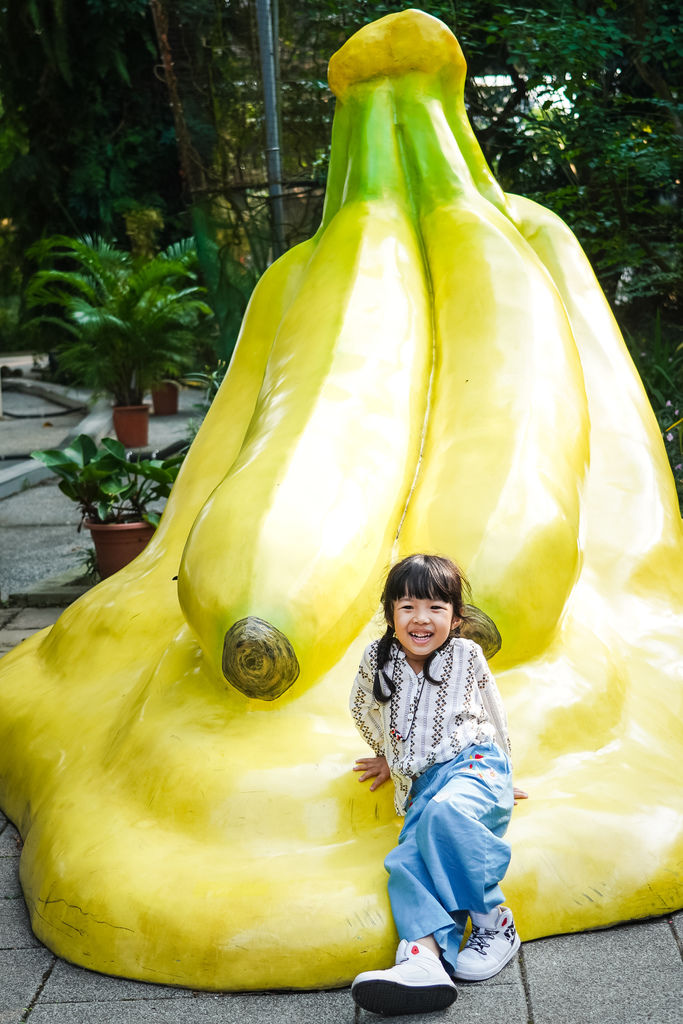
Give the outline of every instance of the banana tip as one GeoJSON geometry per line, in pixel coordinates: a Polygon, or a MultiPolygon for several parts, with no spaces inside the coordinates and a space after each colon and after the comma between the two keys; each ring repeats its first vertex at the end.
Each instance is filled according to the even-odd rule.
{"type": "Polygon", "coordinates": [[[293,648],[285,634],[265,620],[255,617],[247,617],[235,622],[227,632],[224,639],[222,662],[223,675],[230,684],[248,697],[269,701],[277,699],[295,682],[299,674],[299,664],[293,648]]]}
{"type": "Polygon", "coordinates": [[[500,633],[493,620],[477,606],[471,605],[465,605],[463,618],[457,632],[461,636],[473,640],[479,644],[487,660],[491,659],[500,649],[502,645],[502,639],[500,633]]]}
{"type": "Polygon", "coordinates": [[[356,83],[384,77],[398,77],[414,70],[434,74],[449,72],[460,84],[464,82],[466,67],[465,59],[457,39],[446,25],[435,17],[415,8],[389,14],[360,28],[331,58],[328,68],[328,81],[331,89],[340,100],[344,99],[350,87],[356,83]]]}

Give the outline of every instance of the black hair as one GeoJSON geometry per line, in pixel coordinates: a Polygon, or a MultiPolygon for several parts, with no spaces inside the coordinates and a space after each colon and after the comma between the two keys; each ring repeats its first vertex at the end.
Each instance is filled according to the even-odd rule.
{"type": "MultiPolygon", "coordinates": [[[[377,667],[373,683],[373,695],[381,703],[386,703],[394,693],[395,685],[383,669],[389,658],[394,638],[393,610],[395,602],[407,597],[415,599],[437,600],[452,605],[455,618],[463,618],[465,613],[464,598],[470,591],[469,585],[463,573],[454,562],[447,558],[435,555],[415,554],[405,558],[392,567],[387,576],[381,598],[387,629],[379,642],[377,652],[377,667]]],[[[436,686],[439,682],[430,676],[431,663],[438,651],[434,651],[427,657],[423,668],[425,679],[436,686]]]]}

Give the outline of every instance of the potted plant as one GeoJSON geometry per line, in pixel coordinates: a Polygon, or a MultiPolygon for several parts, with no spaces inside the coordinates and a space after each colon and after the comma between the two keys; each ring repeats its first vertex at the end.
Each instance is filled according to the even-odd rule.
{"type": "Polygon", "coordinates": [[[200,321],[212,313],[203,298],[205,290],[196,283],[196,252],[190,240],[176,243],[151,258],[142,259],[97,237],[73,238],[59,235],[38,242],[28,251],[42,266],[30,279],[24,297],[28,309],[48,309],[33,322],[56,325],[65,333],[58,347],[59,364],[78,382],[98,392],[111,394],[114,407],[114,428],[120,440],[130,448],[146,445],[149,407],[143,401],[146,391],[165,378],[176,375],[190,366],[194,334],[200,321]],[[142,427],[142,432],[130,433],[125,426],[131,417],[142,427]]]}
{"type": "Polygon", "coordinates": [[[153,533],[161,514],[156,505],[168,497],[184,456],[180,454],[164,460],[154,459],[129,460],[122,443],[112,438],[104,438],[99,448],[88,435],[81,434],[66,448],[32,451],[31,456],[40,461],[60,478],[59,486],[63,493],[78,505],[82,516],[78,529],[83,525],[90,529],[94,542],[99,573],[103,578],[113,574],[134,558],[146,545],[153,533]]]}
{"type": "Polygon", "coordinates": [[[155,416],[165,416],[177,414],[179,405],[179,394],[180,384],[176,379],[168,378],[155,384],[152,388],[152,405],[155,416]]]}

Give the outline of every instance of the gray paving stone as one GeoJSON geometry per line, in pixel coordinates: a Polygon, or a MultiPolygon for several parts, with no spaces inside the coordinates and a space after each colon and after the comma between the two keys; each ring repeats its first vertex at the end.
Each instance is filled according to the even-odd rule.
{"type": "MultiPolygon", "coordinates": [[[[46,408],[47,403],[38,401],[34,405],[43,406],[34,410],[43,414],[32,419],[3,419],[3,430],[2,449],[6,459],[16,458],[29,459],[32,448],[47,449],[61,446],[78,427],[84,415],[74,412],[61,415],[55,405],[51,411],[46,408]]],[[[3,413],[5,412],[6,398],[3,387],[3,413]]],[[[28,406],[26,395],[20,401],[28,406]]],[[[16,406],[19,395],[13,397],[16,406]]]]}
{"type": "Polygon", "coordinates": [[[63,422],[73,414],[77,424],[79,413],[82,419],[83,411],[82,404],[76,400],[65,398],[34,382],[10,379],[3,381],[3,415],[8,417],[4,424],[9,431],[9,440],[3,439],[3,451],[17,437],[25,441],[28,434],[41,440],[46,437],[52,442],[54,438],[58,437],[63,433],[65,437],[73,424],[63,422]],[[50,425],[46,427],[46,420],[50,425]]]}
{"type": "Polygon", "coordinates": [[[10,531],[16,528],[23,527],[29,528],[54,526],[72,530],[75,537],[80,517],[77,506],[59,490],[56,477],[52,474],[49,479],[40,483],[37,487],[28,489],[0,501],[0,524],[7,539],[11,539],[13,535],[10,531]]]}
{"type": "Polygon", "coordinates": [[[0,638],[0,659],[6,654],[10,653],[11,650],[13,650],[14,646],[10,641],[4,639],[4,633],[0,638]]]}
{"type": "Polygon", "coordinates": [[[101,974],[58,960],[40,997],[40,1003],[89,1002],[99,1002],[133,1000],[144,1000],[191,997],[192,990],[133,981],[101,974]]]}
{"type": "Polygon", "coordinates": [[[525,944],[524,955],[530,992],[534,1024],[642,1024],[653,1021],[663,1024],[680,1024],[683,995],[683,972],[678,948],[666,918],[620,926],[610,930],[555,937],[525,944]]]}
{"type": "Polygon", "coordinates": [[[55,956],[41,946],[37,949],[23,950],[0,950],[0,1021],[20,1019],[25,1010],[34,998],[45,975],[55,960],[55,956]]]}
{"type": "Polygon", "coordinates": [[[2,643],[10,649],[33,635],[38,630],[35,628],[27,628],[23,629],[15,628],[13,622],[10,627],[5,627],[2,631],[2,643]]]}
{"type": "MultiPolygon", "coordinates": [[[[100,975],[57,960],[31,1016],[31,1021],[44,1020],[57,1022],[68,1018],[57,1013],[42,1014],[51,1005],[69,1006],[72,1021],[87,1020],[95,1023],[101,1019],[93,1004],[106,1004],[116,1015],[115,1020],[165,1020],[172,1022],[182,1019],[177,1010],[157,1006],[158,1000],[186,1000],[183,1010],[186,1020],[237,1022],[245,1024],[252,1020],[260,1023],[288,1021],[296,1022],[338,1020],[354,1020],[355,1009],[348,989],[337,992],[230,994],[215,995],[168,987],[151,985],[100,975]],[[89,1004],[92,1012],[81,1018],[79,1004],[89,1004]],[[130,1001],[137,1005],[137,1016],[130,1015],[130,1001]]],[[[429,1016],[431,1024],[446,1024],[464,1019],[473,1024],[507,1024],[511,1021],[527,1021],[525,996],[518,967],[511,965],[500,976],[480,985],[460,985],[457,1004],[442,1013],[429,1016]]],[[[377,1016],[358,1011],[358,1021],[377,1022],[377,1016]]],[[[407,1018],[384,1018],[388,1021],[407,1018]]]]}
{"type": "Polygon", "coordinates": [[[36,947],[43,948],[31,930],[28,913],[23,898],[14,899],[0,899],[0,949],[18,950],[36,947]]]}
{"type": "Polygon", "coordinates": [[[3,818],[6,823],[0,832],[0,857],[11,857],[18,858],[21,853],[21,839],[19,833],[10,822],[9,823],[3,814],[3,818]]]}
{"type": "Polygon", "coordinates": [[[0,1010],[0,1024],[22,1024],[23,1010],[21,1014],[17,1011],[10,1010],[8,1011],[4,1011],[0,1010]]]}
{"type": "MultiPolygon", "coordinates": [[[[192,1004],[186,1004],[186,1011],[192,1010],[192,1020],[196,1006],[201,1006],[201,1013],[209,1013],[208,1020],[213,1020],[212,1009],[217,1000],[225,1000],[223,1020],[248,1021],[250,1012],[257,1021],[307,1020],[302,1014],[310,1004],[312,1011],[311,1019],[325,1021],[321,1008],[331,1001],[352,1018],[355,1012],[348,988],[339,992],[293,994],[289,993],[226,994],[214,995],[183,989],[154,985],[101,975],[58,960],[38,1000],[41,1007],[53,1004],[104,1003],[119,1004],[131,1001],[148,1003],[163,999],[193,999],[192,1004]]],[[[470,1024],[508,1024],[509,1020],[526,1021],[526,1002],[518,964],[514,962],[494,979],[479,985],[460,985],[457,1004],[461,1011],[459,1017],[453,1006],[441,1014],[429,1015],[431,1024],[445,1023],[461,1019],[463,1011],[470,1024]]],[[[368,1023],[378,1020],[376,1016],[358,1011],[361,1020],[366,1016],[368,1023]]],[[[160,1019],[155,1007],[151,1019],[160,1019]]],[[[36,1019],[34,1010],[30,1020],[36,1019]]]]}
{"type": "Polygon", "coordinates": [[[20,1012],[17,1010],[8,1010],[6,1011],[0,1010],[0,1024],[22,1024],[22,1018],[25,1011],[20,1012]]]}
{"type": "MultiPolygon", "coordinates": [[[[30,1016],[30,1024],[130,1024],[219,1024],[354,1024],[355,1008],[347,989],[333,992],[287,993],[193,994],[191,999],[183,998],[136,1000],[83,1004],[73,1003],[45,1004],[39,999],[30,1016]]],[[[408,1022],[417,1018],[401,1018],[408,1022]]]]}
{"type": "Polygon", "coordinates": [[[24,608],[20,610],[8,628],[12,630],[18,629],[25,630],[37,630],[54,624],[59,617],[64,611],[63,607],[45,607],[41,608],[24,608]]]}
{"type": "MultiPolygon", "coordinates": [[[[457,983],[458,997],[456,1001],[441,1018],[444,1021],[465,1021],[469,1024],[519,1024],[526,1023],[528,1017],[525,993],[520,977],[503,984],[499,977],[484,982],[476,983],[457,983]]],[[[438,1019],[438,1014],[430,1015],[428,1020],[438,1019]]],[[[368,1015],[367,1024],[371,1024],[372,1015],[368,1015]]],[[[507,977],[514,977],[510,972],[507,977]]]]}
{"type": "Polygon", "coordinates": [[[15,898],[22,897],[22,891],[19,883],[18,870],[18,858],[8,857],[0,857],[0,899],[15,898]]]}
{"type": "Polygon", "coordinates": [[[34,583],[21,591],[13,593],[10,597],[13,606],[21,606],[35,610],[55,607],[61,612],[93,586],[93,580],[84,570],[84,565],[80,564],[66,571],[34,583]]]}
{"type": "MultiPolygon", "coordinates": [[[[75,525],[38,525],[29,518],[24,524],[0,525],[3,536],[3,544],[0,553],[0,591],[3,601],[13,594],[23,593],[40,582],[59,573],[79,568],[84,572],[88,554],[92,549],[90,538],[78,533],[75,525]],[[35,557],[38,550],[41,557],[35,557]]],[[[0,503],[0,513],[4,504],[12,499],[0,503]]]]}

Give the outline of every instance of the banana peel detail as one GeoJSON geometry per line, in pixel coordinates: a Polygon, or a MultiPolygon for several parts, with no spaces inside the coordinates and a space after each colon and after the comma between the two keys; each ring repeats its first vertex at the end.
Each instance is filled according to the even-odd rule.
{"type": "Polygon", "coordinates": [[[138,560],[67,608],[54,627],[26,641],[0,663],[0,804],[22,833],[21,881],[36,936],[65,959],[111,974],[207,989],[311,988],[345,985],[360,970],[392,958],[395,942],[382,862],[400,830],[387,786],[371,795],[349,770],[359,751],[346,700],[361,650],[379,630],[375,612],[382,575],[398,553],[430,549],[454,556],[471,575],[477,603],[500,627],[504,646],[492,663],[508,709],[517,777],[532,797],[516,809],[509,833],[514,856],[503,886],[524,939],[673,911],[683,905],[680,795],[683,536],[674,487],[654,417],[603,295],[575,238],[560,220],[530,201],[503,194],[483,160],[463,110],[464,59],[456,40],[440,22],[416,10],[366,25],[330,61],[330,84],[338,96],[327,197],[320,230],[269,268],[253,295],[228,375],[186,459],[156,535],[138,560]],[[269,629],[284,638],[273,651],[269,629]]]}

